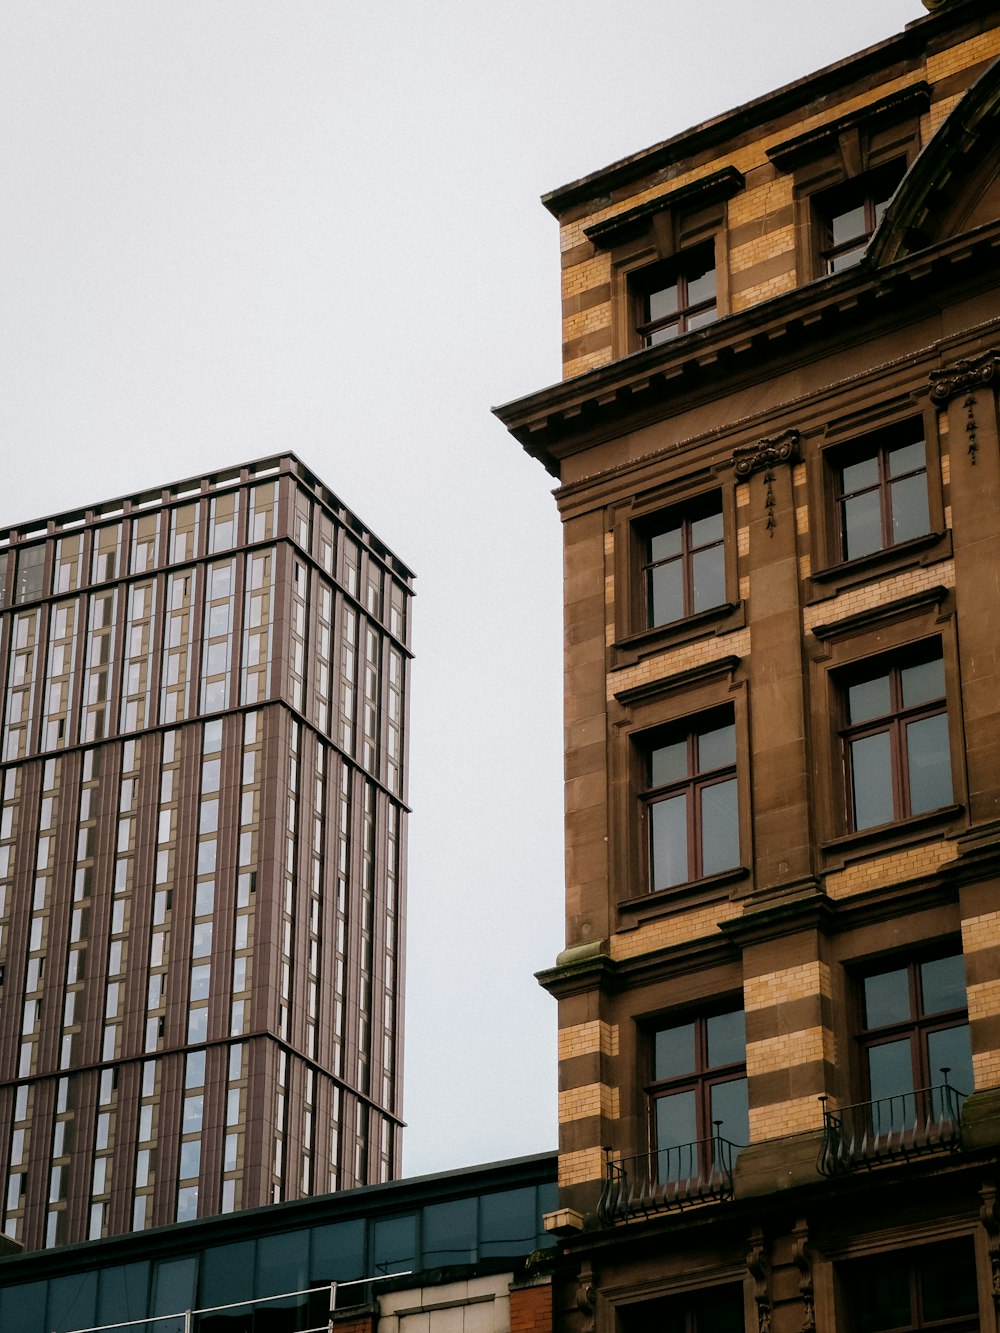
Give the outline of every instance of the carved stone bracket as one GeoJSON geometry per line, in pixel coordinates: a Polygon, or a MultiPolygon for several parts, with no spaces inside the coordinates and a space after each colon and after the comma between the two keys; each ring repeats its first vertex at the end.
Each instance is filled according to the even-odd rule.
{"type": "Polygon", "coordinates": [[[758,1333],[772,1333],[772,1312],[769,1282],[770,1264],[763,1236],[759,1228],[755,1228],[749,1242],[750,1247],[746,1259],[746,1266],[753,1282],[753,1292],[757,1315],[757,1323],[758,1333]]]}
{"type": "Polygon", "coordinates": [[[800,433],[794,429],[788,429],[780,434],[762,439],[753,445],[737,446],[734,450],[732,464],[737,477],[744,479],[756,471],[763,469],[768,470],[777,464],[797,461],[799,456],[800,433]]]}
{"type": "Polygon", "coordinates": [[[991,349],[978,356],[960,360],[950,367],[930,372],[931,387],[930,394],[931,399],[937,406],[943,406],[960,394],[974,394],[975,390],[986,386],[1000,379],[1000,349],[991,349]]]}
{"type": "Polygon", "coordinates": [[[802,1333],[813,1333],[816,1327],[812,1267],[812,1255],[808,1237],[808,1230],[805,1221],[799,1221],[793,1230],[793,1261],[799,1273],[799,1288],[803,1309],[803,1315],[801,1327],[802,1333]]]}
{"type": "Polygon", "coordinates": [[[584,1333],[593,1333],[595,1325],[596,1301],[593,1270],[589,1261],[584,1261],[581,1265],[577,1278],[577,1287],[575,1303],[580,1316],[580,1327],[584,1333]]]}
{"type": "Polygon", "coordinates": [[[987,1245],[991,1268],[991,1287],[995,1309],[1000,1314],[1000,1206],[998,1206],[997,1189],[995,1182],[987,1182],[980,1190],[981,1205],[980,1212],[980,1219],[987,1235],[987,1245]]]}
{"type": "Polygon", "coordinates": [[[775,515],[776,501],[773,489],[774,477],[772,469],[779,464],[798,461],[800,437],[798,430],[789,429],[776,436],[763,438],[753,445],[737,446],[734,450],[732,464],[738,479],[745,479],[756,471],[763,470],[763,482],[765,490],[764,501],[767,517],[765,526],[769,536],[773,536],[777,524],[775,515]]]}

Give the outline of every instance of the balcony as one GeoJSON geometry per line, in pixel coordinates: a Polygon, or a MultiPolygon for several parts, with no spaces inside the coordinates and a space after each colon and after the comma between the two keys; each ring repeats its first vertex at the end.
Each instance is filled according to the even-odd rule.
{"type": "Polygon", "coordinates": [[[737,1146],[717,1136],[688,1144],[645,1153],[619,1161],[608,1160],[606,1178],[598,1208],[599,1219],[606,1225],[712,1201],[731,1198],[733,1191],[733,1163],[741,1148],[737,1146]]]}
{"type": "Polygon", "coordinates": [[[940,1085],[841,1108],[834,1112],[823,1108],[823,1141],[816,1167],[823,1176],[837,1176],[854,1170],[938,1152],[958,1150],[961,1146],[961,1105],[965,1096],[946,1081],[940,1085]]]}

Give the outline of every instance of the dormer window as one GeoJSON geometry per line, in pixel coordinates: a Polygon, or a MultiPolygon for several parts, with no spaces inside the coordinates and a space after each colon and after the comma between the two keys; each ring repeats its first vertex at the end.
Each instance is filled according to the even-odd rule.
{"type": "Polygon", "coordinates": [[[682,252],[674,258],[639,270],[633,277],[632,288],[636,297],[637,331],[641,346],[648,346],[667,341],[713,322],[717,316],[717,292],[715,246],[711,242],[682,252]]]}
{"type": "Polygon", "coordinates": [[[905,160],[900,159],[876,171],[870,172],[816,198],[816,210],[823,232],[822,255],[826,273],[838,272],[859,262],[906,169],[905,160]]]}

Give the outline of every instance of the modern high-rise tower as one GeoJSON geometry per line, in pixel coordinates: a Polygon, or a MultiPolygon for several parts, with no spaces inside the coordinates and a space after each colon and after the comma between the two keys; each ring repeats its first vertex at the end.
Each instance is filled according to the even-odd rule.
{"type": "Polygon", "coordinates": [[[0,534],[0,1162],[2,1229],[33,1249],[390,1179],[399,1170],[406,819],[406,728],[411,572],[293,456],[285,455],[3,530],[0,534]]]}

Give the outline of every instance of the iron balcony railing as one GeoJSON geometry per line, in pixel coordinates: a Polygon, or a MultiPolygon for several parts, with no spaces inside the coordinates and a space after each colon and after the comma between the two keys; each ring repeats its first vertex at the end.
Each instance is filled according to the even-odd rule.
{"type": "Polygon", "coordinates": [[[823,1140],[817,1164],[818,1171],[825,1176],[835,1176],[856,1169],[941,1151],[955,1151],[961,1147],[961,1106],[966,1096],[947,1082],[947,1071],[943,1071],[946,1081],[936,1086],[840,1108],[835,1111],[827,1110],[823,1099],[823,1140]]]}
{"type": "Polygon", "coordinates": [[[733,1189],[733,1163],[741,1148],[718,1136],[684,1145],[652,1151],[622,1160],[608,1160],[605,1181],[598,1207],[599,1218],[607,1224],[715,1200],[732,1198],[733,1189]]]}

